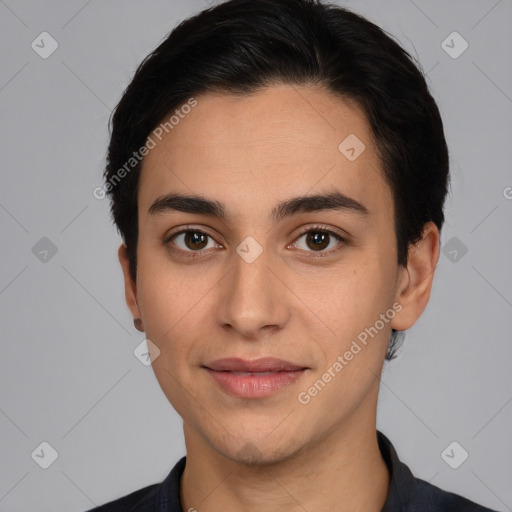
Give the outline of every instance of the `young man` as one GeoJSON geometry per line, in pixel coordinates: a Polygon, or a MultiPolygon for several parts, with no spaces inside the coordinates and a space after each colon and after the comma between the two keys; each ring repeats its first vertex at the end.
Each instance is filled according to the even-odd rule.
{"type": "Polygon", "coordinates": [[[439,254],[439,241],[448,182],[448,154],[439,112],[421,74],[406,52],[372,23],[346,10],[311,0],[229,0],[184,22],[141,64],[114,114],[104,191],[110,195],[114,220],[123,238],[119,256],[125,279],[126,299],[137,329],[145,332],[156,378],[173,407],[183,419],[187,455],[176,464],[164,482],[150,486],[96,509],[100,511],[308,511],[341,510],[354,512],[403,511],[485,511],[483,507],[415,478],[399,459],[389,440],[376,429],[376,411],[382,363],[396,354],[398,335],[416,323],[428,303],[439,254]]]}

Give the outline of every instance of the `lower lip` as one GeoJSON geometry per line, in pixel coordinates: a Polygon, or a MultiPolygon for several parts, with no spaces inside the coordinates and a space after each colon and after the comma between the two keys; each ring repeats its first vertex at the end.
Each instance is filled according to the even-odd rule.
{"type": "Polygon", "coordinates": [[[235,372],[219,371],[212,370],[207,368],[208,372],[223,389],[232,395],[243,398],[260,398],[268,396],[288,386],[298,380],[305,371],[305,369],[294,371],[283,371],[271,373],[253,373],[249,375],[241,375],[235,372]]]}

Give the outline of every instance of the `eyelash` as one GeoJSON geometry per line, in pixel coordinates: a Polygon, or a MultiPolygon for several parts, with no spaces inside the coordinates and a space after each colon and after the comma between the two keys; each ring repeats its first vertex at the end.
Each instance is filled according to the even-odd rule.
{"type": "MultiPolygon", "coordinates": [[[[299,234],[291,245],[296,244],[298,240],[308,233],[323,233],[333,237],[340,242],[336,248],[328,251],[314,252],[316,251],[304,251],[312,254],[314,258],[318,258],[327,257],[341,250],[341,247],[347,243],[346,239],[337,233],[325,226],[321,225],[315,225],[306,229],[299,234]]],[[[169,246],[169,243],[176,237],[181,234],[193,232],[203,234],[213,239],[212,236],[199,229],[188,226],[187,228],[171,234],[164,239],[164,245],[168,246],[171,251],[187,258],[200,258],[206,251],[202,250],[196,251],[185,251],[169,246]]]]}

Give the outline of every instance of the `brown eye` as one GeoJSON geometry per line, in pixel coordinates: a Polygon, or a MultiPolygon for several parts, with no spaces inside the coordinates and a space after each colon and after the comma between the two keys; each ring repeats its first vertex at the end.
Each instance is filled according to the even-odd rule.
{"type": "Polygon", "coordinates": [[[306,243],[308,247],[314,250],[322,250],[326,248],[329,244],[330,239],[330,235],[324,232],[310,232],[306,234],[306,243]]]}
{"type": "Polygon", "coordinates": [[[204,249],[207,243],[208,236],[201,232],[189,231],[184,234],[184,242],[187,247],[194,250],[204,249]]]}
{"type": "Polygon", "coordinates": [[[326,229],[312,228],[302,233],[293,245],[306,252],[315,253],[320,253],[319,256],[330,254],[331,252],[335,252],[342,246],[345,241],[345,239],[336,233],[326,229]],[[325,250],[330,247],[333,250],[325,250]]]}
{"type": "Polygon", "coordinates": [[[204,232],[196,230],[185,230],[171,236],[166,243],[171,243],[176,246],[180,250],[184,252],[200,252],[204,249],[213,247],[215,244],[208,246],[209,241],[213,242],[212,238],[204,232]]]}

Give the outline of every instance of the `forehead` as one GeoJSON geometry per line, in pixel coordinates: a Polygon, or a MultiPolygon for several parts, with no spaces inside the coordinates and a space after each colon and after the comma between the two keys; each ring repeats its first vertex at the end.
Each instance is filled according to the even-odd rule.
{"type": "Polygon", "coordinates": [[[231,214],[239,216],[261,213],[277,202],[296,196],[336,190],[368,206],[369,211],[390,208],[391,194],[382,176],[381,166],[369,127],[362,111],[355,104],[342,99],[319,87],[275,86],[244,96],[216,93],[209,93],[196,97],[197,104],[187,115],[181,114],[178,122],[161,135],[159,140],[153,136],[156,145],[143,160],[138,193],[140,212],[146,212],[156,198],[170,192],[213,197],[229,206],[231,214]]]}

